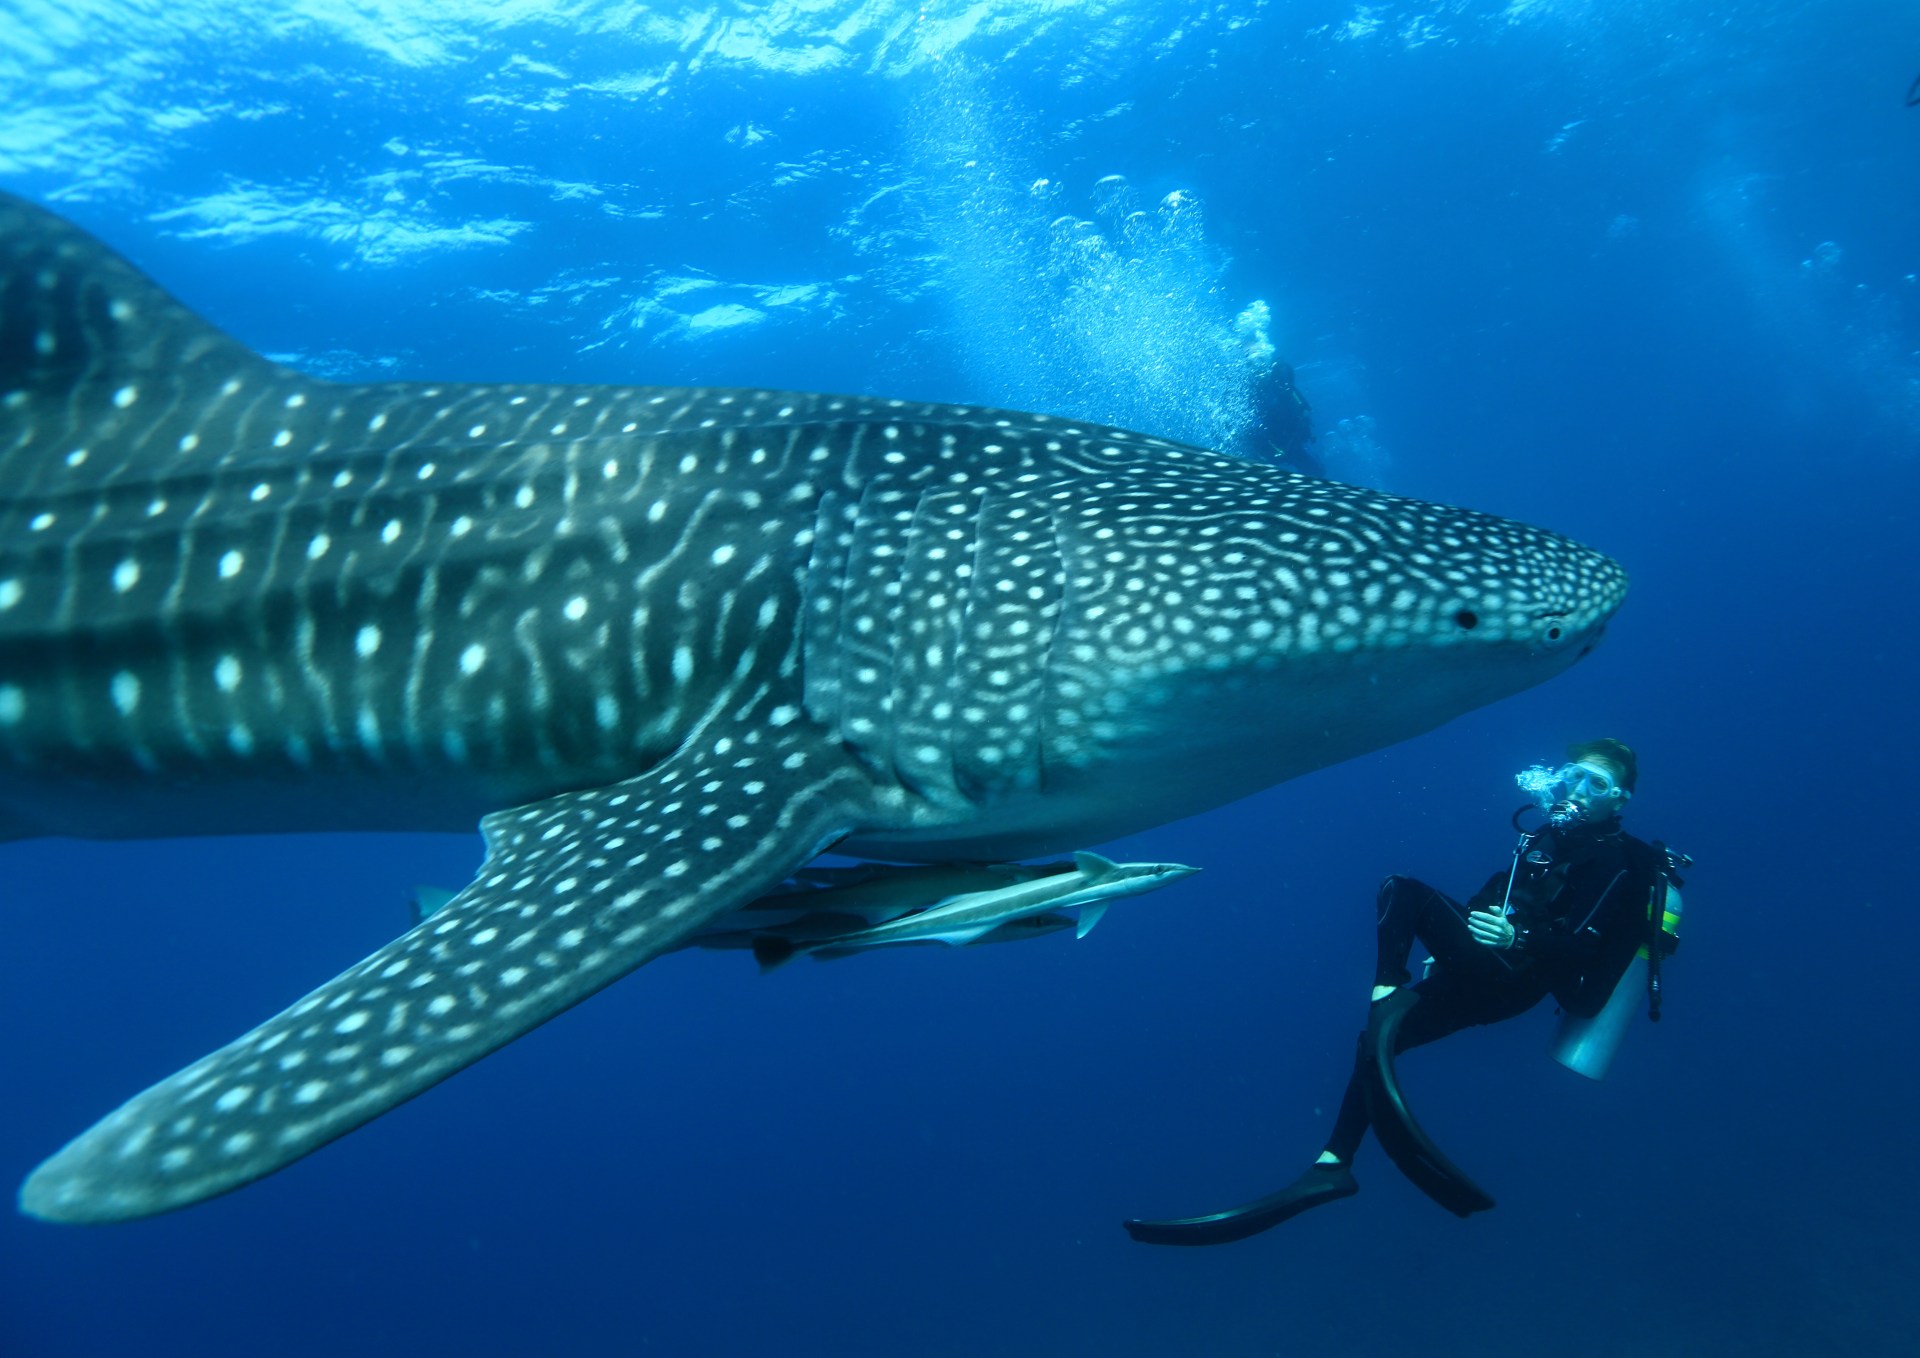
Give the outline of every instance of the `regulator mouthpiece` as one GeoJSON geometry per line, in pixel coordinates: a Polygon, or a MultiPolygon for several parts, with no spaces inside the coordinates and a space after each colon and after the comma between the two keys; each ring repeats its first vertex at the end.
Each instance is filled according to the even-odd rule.
{"type": "Polygon", "coordinates": [[[1548,817],[1553,825],[1563,827],[1578,824],[1591,819],[1603,819],[1614,812],[1627,795],[1605,771],[1583,764],[1568,764],[1552,769],[1536,764],[1514,776],[1516,783],[1548,817]]]}

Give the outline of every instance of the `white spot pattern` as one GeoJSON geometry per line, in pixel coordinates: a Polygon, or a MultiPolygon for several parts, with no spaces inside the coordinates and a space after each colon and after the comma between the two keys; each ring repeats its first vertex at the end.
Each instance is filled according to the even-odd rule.
{"type": "MultiPolygon", "coordinates": [[[[1169,699],[1202,683],[1251,685],[1297,657],[1481,645],[1547,649],[1590,633],[1620,599],[1618,568],[1549,534],[1045,417],[791,393],[323,386],[290,377],[229,346],[205,351],[233,371],[190,408],[136,365],[110,397],[112,432],[67,402],[5,397],[7,431],[32,435],[0,458],[0,609],[5,628],[110,637],[129,620],[164,637],[165,653],[86,652],[45,691],[26,679],[0,684],[0,755],[23,767],[83,745],[169,777],[203,759],[280,760],[304,773],[395,769],[470,801],[476,787],[581,788],[489,817],[482,875],[447,909],[279,1018],[132,1102],[34,1176],[28,1209],[78,1219],[140,1215],[253,1178],[442,1077],[662,947],[704,912],[747,898],[859,815],[884,819],[914,805],[963,824],[982,800],[1042,793],[1041,771],[1092,765],[1165,729],[1169,699]]],[[[107,311],[119,325],[177,312],[122,270],[107,311]]],[[[74,332],[43,309],[61,291],[45,283],[16,319],[28,348],[74,332]]],[[[164,365],[179,337],[159,335],[150,361],[164,365]]]]}

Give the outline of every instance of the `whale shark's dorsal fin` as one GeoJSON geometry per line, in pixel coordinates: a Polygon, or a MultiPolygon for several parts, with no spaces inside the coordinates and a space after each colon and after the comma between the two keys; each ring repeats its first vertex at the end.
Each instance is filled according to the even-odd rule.
{"type": "Polygon", "coordinates": [[[163,442],[162,429],[186,392],[198,406],[207,392],[241,393],[292,382],[308,389],[326,385],[269,362],[197,316],[102,243],[57,216],[11,195],[0,194],[0,429],[23,429],[30,437],[0,440],[0,476],[19,492],[37,489],[40,469],[70,490],[105,483],[124,471],[135,456],[144,471],[163,458],[173,466],[194,457],[212,464],[233,460],[233,449],[182,447],[179,435],[163,442]],[[72,443],[76,413],[86,416],[87,445],[77,461],[72,443]],[[136,427],[154,431],[151,440],[126,437],[136,427]]]}
{"type": "Polygon", "coordinates": [[[8,387],[57,391],[95,380],[116,383],[166,375],[203,372],[209,367],[238,376],[288,376],[288,371],[252,352],[188,309],[100,241],[60,217],[16,197],[0,193],[0,371],[8,387]]]}

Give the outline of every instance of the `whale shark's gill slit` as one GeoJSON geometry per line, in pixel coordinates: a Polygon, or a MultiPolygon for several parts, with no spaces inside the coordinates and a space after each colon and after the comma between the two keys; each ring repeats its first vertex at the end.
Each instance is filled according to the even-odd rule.
{"type": "Polygon", "coordinates": [[[955,752],[955,779],[960,790],[975,801],[1040,789],[1042,768],[1041,711],[1046,698],[1046,675],[1042,661],[1051,649],[1063,596],[1065,572],[1052,511],[1041,493],[1025,489],[989,492],[981,498],[975,550],[967,585],[958,690],[966,696],[959,710],[964,737],[955,752]]]}
{"type": "Polygon", "coordinates": [[[913,494],[893,479],[879,476],[869,483],[853,506],[848,525],[849,541],[842,565],[840,661],[841,724],[847,739],[877,777],[891,778],[897,744],[894,661],[895,637],[900,622],[898,570],[909,535],[913,494]]]}
{"type": "Polygon", "coordinates": [[[806,713],[838,737],[843,739],[841,667],[843,655],[840,643],[844,620],[845,574],[851,534],[848,518],[850,503],[837,491],[830,488],[819,494],[813,508],[803,580],[800,658],[803,702],[806,713]]]}
{"type": "Polygon", "coordinates": [[[894,769],[903,786],[932,802],[951,806],[960,800],[953,759],[957,733],[954,697],[962,652],[968,583],[962,567],[970,571],[976,554],[978,497],[966,485],[964,475],[955,473],[944,487],[922,492],[915,501],[895,576],[904,595],[921,600],[923,606],[900,616],[892,632],[895,728],[894,769]]]}
{"type": "Polygon", "coordinates": [[[1044,790],[1048,784],[1051,758],[1071,753],[1066,733],[1060,729],[1059,716],[1067,707],[1079,703],[1080,695],[1068,696],[1065,686],[1073,683],[1061,661],[1063,621],[1070,616],[1075,600],[1075,576],[1058,508],[1050,499],[1043,506],[1049,532],[1051,563],[1057,572],[1058,596],[1037,653],[1037,687],[1041,696],[1033,732],[1038,751],[1037,786],[1044,790]]]}

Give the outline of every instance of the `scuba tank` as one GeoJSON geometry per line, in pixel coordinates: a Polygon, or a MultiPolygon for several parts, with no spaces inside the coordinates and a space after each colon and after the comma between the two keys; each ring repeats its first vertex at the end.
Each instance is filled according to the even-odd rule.
{"type": "Polygon", "coordinates": [[[1677,947],[1682,904],[1677,871],[1693,860],[1658,843],[1653,846],[1663,859],[1649,902],[1649,941],[1641,947],[1600,1011],[1589,1018],[1565,1013],[1548,1052],[1555,1060],[1578,1074],[1596,1081],[1606,1076],[1643,993],[1648,996],[1650,1020],[1660,1020],[1660,962],[1677,947]],[[1655,926],[1653,901],[1663,902],[1655,926]]]}

